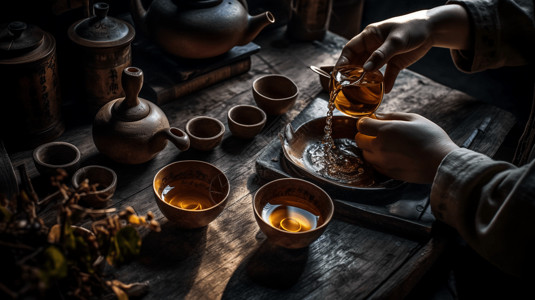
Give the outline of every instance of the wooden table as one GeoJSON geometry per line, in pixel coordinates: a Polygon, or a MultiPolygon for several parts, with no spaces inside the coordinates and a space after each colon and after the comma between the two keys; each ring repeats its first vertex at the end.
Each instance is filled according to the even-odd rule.
{"type": "MultiPolygon", "coordinates": [[[[226,123],[227,109],[236,104],[254,104],[251,91],[252,81],[263,74],[276,73],[285,74],[294,80],[300,88],[298,100],[294,107],[284,115],[270,118],[261,134],[249,141],[236,139],[227,131],[221,145],[211,152],[199,152],[192,150],[180,153],[170,144],[153,160],[145,164],[132,166],[120,165],[108,160],[98,153],[91,139],[91,124],[84,124],[68,129],[60,139],[77,145],[82,153],[82,165],[101,164],[114,169],[118,176],[118,185],[112,205],[118,208],[133,206],[138,213],[154,212],[163,227],[160,233],[144,232],[142,251],[138,260],[117,270],[117,277],[125,282],[150,281],[150,290],[144,299],[234,299],[269,298],[275,299],[400,298],[406,296],[444,251],[447,240],[440,234],[433,234],[425,238],[412,238],[387,230],[378,223],[361,222],[358,218],[334,218],[325,233],[308,248],[292,251],[279,248],[269,243],[254,220],[251,202],[255,191],[267,181],[256,174],[255,164],[262,152],[275,138],[283,126],[295,118],[322,94],[318,76],[308,69],[309,65],[329,65],[335,62],[346,40],[330,33],[322,42],[296,42],[285,39],[283,29],[263,33],[255,42],[263,48],[252,59],[252,68],[249,72],[162,106],[172,126],[183,128],[188,119],[198,115],[209,115],[226,123]],[[225,172],[231,183],[230,199],[223,213],[207,227],[196,230],[181,230],[171,223],[160,213],[153,197],[152,178],[158,170],[171,162],[187,159],[203,160],[212,163],[225,172]]],[[[484,133],[478,135],[471,148],[490,155],[494,154],[515,121],[512,116],[496,108],[477,101],[464,94],[406,70],[400,73],[393,91],[385,96],[381,111],[408,111],[421,113],[444,127],[457,143],[465,140],[485,116],[492,116],[492,122],[484,133]]],[[[31,158],[31,150],[10,155],[14,164],[26,164],[30,178],[40,180],[31,158]]]]}

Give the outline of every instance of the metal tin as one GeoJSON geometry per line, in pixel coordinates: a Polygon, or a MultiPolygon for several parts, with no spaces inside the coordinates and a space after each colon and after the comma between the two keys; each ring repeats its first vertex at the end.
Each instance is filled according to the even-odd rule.
{"type": "Polygon", "coordinates": [[[134,28],[128,23],[112,17],[108,16],[109,5],[105,3],[95,3],[93,7],[94,11],[94,16],[79,21],[71,25],[67,32],[69,37],[76,47],[76,52],[81,54],[76,56],[81,78],[81,95],[86,101],[89,107],[94,113],[106,103],[120,97],[124,97],[124,92],[120,83],[123,69],[131,65],[131,42],[135,35],[134,28]]]}
{"type": "Polygon", "coordinates": [[[291,37],[295,39],[304,41],[321,40],[324,38],[329,26],[333,2],[333,0],[291,0],[291,4],[292,14],[289,22],[287,26],[287,34],[291,37]]]}
{"type": "Polygon", "coordinates": [[[0,27],[0,89],[2,96],[0,119],[1,126],[0,130],[2,139],[6,141],[6,148],[22,148],[33,147],[55,139],[63,133],[65,128],[61,116],[61,97],[56,56],[56,43],[54,37],[50,34],[33,25],[20,22],[11,22],[0,27]]]}

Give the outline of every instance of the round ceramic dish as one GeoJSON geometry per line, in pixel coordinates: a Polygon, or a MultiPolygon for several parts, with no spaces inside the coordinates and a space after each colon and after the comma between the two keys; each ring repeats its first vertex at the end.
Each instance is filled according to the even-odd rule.
{"type": "MultiPolygon", "coordinates": [[[[311,148],[321,143],[324,135],[325,117],[321,117],[302,124],[296,131],[289,123],[279,135],[281,142],[282,150],[286,164],[282,164],[286,171],[292,174],[309,179],[321,185],[349,190],[374,190],[391,189],[400,186],[403,182],[386,177],[376,172],[367,164],[363,164],[364,172],[348,182],[325,177],[317,170],[311,167],[310,159],[311,148]]],[[[357,119],[344,116],[334,116],[332,125],[333,139],[346,139],[352,142],[357,132],[356,125],[357,119]]]]}

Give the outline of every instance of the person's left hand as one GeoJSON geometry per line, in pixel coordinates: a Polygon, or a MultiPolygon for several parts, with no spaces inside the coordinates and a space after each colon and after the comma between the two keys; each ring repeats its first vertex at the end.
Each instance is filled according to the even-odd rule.
{"type": "Polygon", "coordinates": [[[356,143],[363,150],[364,159],[381,173],[395,179],[416,183],[432,183],[437,170],[443,158],[451,151],[458,148],[445,131],[433,122],[419,115],[410,113],[377,114],[377,119],[366,117],[360,119],[357,124],[358,133],[355,137],[356,143]]]}

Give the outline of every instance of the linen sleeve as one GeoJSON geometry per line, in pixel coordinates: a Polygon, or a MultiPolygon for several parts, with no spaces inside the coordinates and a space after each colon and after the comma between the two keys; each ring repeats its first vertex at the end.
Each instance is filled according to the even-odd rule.
{"type": "Polygon", "coordinates": [[[534,277],[533,270],[535,263],[535,161],[521,167],[517,167],[507,162],[495,161],[484,155],[467,149],[461,148],[451,152],[443,159],[433,182],[431,194],[431,208],[436,218],[455,228],[464,240],[483,257],[506,272],[522,277],[534,277]]]}
{"type": "Polygon", "coordinates": [[[446,4],[458,4],[463,6],[469,14],[473,40],[472,49],[468,51],[450,50],[452,58],[457,68],[464,72],[471,73],[506,66],[517,66],[527,64],[534,61],[535,45],[535,23],[534,0],[451,0],[446,4]]]}

